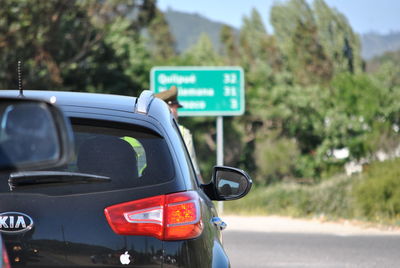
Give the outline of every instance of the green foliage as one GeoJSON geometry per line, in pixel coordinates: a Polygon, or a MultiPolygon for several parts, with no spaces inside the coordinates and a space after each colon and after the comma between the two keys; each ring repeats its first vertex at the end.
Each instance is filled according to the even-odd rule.
{"type": "MultiPolygon", "coordinates": [[[[281,214],[299,216],[326,215],[330,217],[365,217],[367,212],[360,209],[360,200],[356,204],[353,185],[363,178],[338,176],[347,162],[361,159],[369,161],[375,160],[379,151],[393,157],[400,141],[398,133],[400,126],[400,68],[396,57],[384,57],[371,73],[364,73],[359,40],[344,15],[326,5],[323,0],[317,0],[312,7],[304,0],[291,0],[275,3],[271,11],[271,22],[274,28],[274,35],[268,34],[257,11],[253,10],[249,17],[245,17],[238,37],[230,27],[223,27],[220,36],[223,46],[221,56],[216,55],[209,41],[205,37],[178,59],[179,63],[195,65],[213,64],[240,65],[245,69],[246,109],[244,116],[225,119],[225,164],[241,167],[250,172],[259,187],[241,201],[227,204],[227,210],[231,212],[245,212],[251,207],[251,213],[281,214]],[[338,160],[333,153],[338,149],[349,149],[349,156],[338,160]],[[286,184],[279,181],[300,183],[286,184]],[[259,185],[271,185],[265,189],[259,185]]],[[[214,160],[215,150],[215,128],[211,119],[185,119],[197,133],[197,142],[207,146],[200,146],[199,159],[206,159],[200,166],[208,169],[214,160]]],[[[385,216],[394,217],[398,215],[384,212],[385,216]]],[[[391,202],[392,206],[397,208],[397,202],[391,202]]],[[[379,206],[378,211],[385,209],[379,206]]]]}
{"type": "Polygon", "coordinates": [[[262,183],[269,183],[280,180],[281,178],[290,177],[294,172],[299,155],[299,151],[295,140],[291,139],[279,138],[271,132],[271,136],[256,140],[255,153],[255,157],[258,168],[258,176],[256,179],[262,183]]]}
{"type": "Polygon", "coordinates": [[[242,60],[250,63],[254,62],[258,58],[265,59],[267,39],[268,38],[266,30],[260,15],[256,9],[252,9],[251,17],[243,17],[243,25],[241,29],[240,36],[240,47],[242,51],[241,56],[246,57],[242,60]]]}
{"type": "Polygon", "coordinates": [[[223,56],[227,59],[227,63],[232,66],[235,65],[235,61],[237,60],[239,56],[238,45],[235,39],[235,36],[233,28],[227,25],[224,25],[221,29],[220,36],[220,40],[223,45],[224,43],[224,47],[222,48],[222,52],[223,56]]]}
{"type": "Polygon", "coordinates": [[[148,79],[148,71],[152,68],[150,52],[147,50],[144,38],[142,37],[137,37],[135,33],[131,31],[131,23],[123,18],[116,20],[109,25],[110,31],[108,35],[106,35],[104,40],[106,45],[114,52],[118,60],[118,63],[121,67],[120,73],[129,78],[129,80],[136,85],[129,88],[118,89],[120,94],[133,95],[137,95],[131,89],[136,89],[138,94],[138,89],[142,87],[147,88],[149,84],[148,79]]]}
{"type": "Polygon", "coordinates": [[[325,50],[320,41],[318,35],[318,27],[312,10],[305,0],[292,0],[284,3],[275,3],[271,10],[271,22],[276,32],[275,34],[279,45],[285,58],[285,62],[288,69],[292,72],[297,83],[307,85],[329,81],[333,72],[332,63],[326,54],[325,50]]]}
{"type": "Polygon", "coordinates": [[[229,28],[224,28],[220,38],[225,45],[224,61],[228,64],[234,63],[240,65],[245,69],[246,79],[246,114],[242,117],[233,119],[228,132],[235,131],[235,139],[228,139],[225,147],[232,164],[248,170],[261,184],[292,178],[301,181],[319,181],[324,178],[341,172],[346,161],[363,158],[374,159],[376,152],[380,150],[390,154],[399,140],[396,135],[399,124],[399,97],[397,68],[382,67],[374,76],[362,73],[359,40],[342,14],[326,5],[322,0],[315,1],[312,9],[305,0],[293,0],[275,3],[271,11],[271,22],[274,27],[274,35],[268,35],[257,11],[253,10],[249,17],[244,17],[238,43],[229,28]],[[342,160],[336,159],[333,154],[333,150],[345,148],[350,150],[349,157],[342,160]],[[288,166],[281,166],[285,161],[288,166]],[[241,145],[236,144],[239,139],[241,145]]]}
{"type": "Polygon", "coordinates": [[[400,219],[400,159],[396,159],[383,162],[376,162],[370,165],[363,175],[364,179],[355,187],[354,194],[357,206],[360,209],[359,214],[373,220],[392,219],[400,219]]]}
{"type": "MultiPolygon", "coordinates": [[[[16,88],[16,64],[19,59],[23,62],[24,83],[28,89],[40,89],[85,91],[114,93],[132,95],[137,95],[138,90],[148,86],[148,73],[152,57],[159,58],[162,53],[156,49],[149,51],[142,34],[150,25],[156,25],[166,35],[159,18],[155,11],[155,1],[137,1],[117,0],[95,1],[60,0],[56,1],[29,1],[3,0],[0,12],[0,56],[3,63],[0,67],[0,88],[16,88]]],[[[157,36],[157,31],[151,30],[153,36],[157,36]]]]}
{"type": "Polygon", "coordinates": [[[349,218],[354,216],[354,209],[352,194],[352,186],[357,180],[357,178],[337,177],[330,180],[314,186],[282,183],[267,187],[256,187],[249,195],[245,197],[239,202],[226,202],[225,213],[244,214],[270,215],[273,214],[278,215],[299,216],[303,217],[316,216],[322,216],[333,218],[349,218]]]}
{"type": "Polygon", "coordinates": [[[201,65],[206,66],[221,65],[221,60],[219,56],[215,51],[212,43],[210,39],[207,34],[203,33],[200,36],[196,44],[191,47],[182,55],[183,59],[187,64],[184,65],[201,65]]]}
{"type": "Polygon", "coordinates": [[[353,31],[344,15],[340,13],[335,9],[331,8],[322,0],[315,0],[313,6],[318,28],[318,36],[324,48],[324,50],[329,59],[334,65],[335,72],[348,72],[352,73],[357,72],[361,72],[362,68],[361,50],[359,38],[353,31]]]}
{"type": "MultiPolygon", "coordinates": [[[[163,13],[157,9],[155,0],[142,1],[114,0],[97,1],[87,0],[58,0],[52,1],[30,0],[2,0],[0,12],[0,58],[3,63],[0,67],[0,88],[16,88],[16,64],[19,59],[23,61],[24,84],[30,89],[70,90],[135,95],[149,87],[149,71],[154,65],[211,66],[235,65],[242,66],[245,72],[245,88],[246,110],[242,117],[224,117],[224,136],[225,164],[247,170],[259,185],[277,183],[268,189],[258,188],[242,202],[234,202],[231,206],[252,206],[262,212],[297,215],[311,215],[325,213],[340,217],[355,215],[374,217],[398,217],[398,197],[395,164],[385,163],[373,165],[355,193],[350,194],[355,178],[336,177],[330,181],[326,178],[342,172],[344,163],[359,159],[374,161],[378,151],[394,158],[400,140],[400,73],[399,52],[392,52],[372,60],[365,73],[360,53],[360,42],[344,15],[329,6],[322,0],[315,0],[312,6],[306,0],[292,0],[275,3],[271,10],[271,23],[275,29],[272,35],[268,33],[257,10],[253,9],[249,15],[244,17],[240,32],[227,26],[210,24],[206,27],[222,29],[220,34],[202,34],[194,45],[180,55],[175,54],[174,40],[163,13]],[[333,152],[337,149],[349,149],[350,155],[343,159],[335,159],[333,152]],[[222,47],[214,48],[211,41],[219,38],[222,43],[222,47]],[[280,184],[279,181],[305,183],[311,185],[280,184]],[[368,192],[365,199],[360,192],[368,192]]],[[[215,162],[215,118],[205,117],[180,118],[182,124],[192,130],[201,170],[206,181],[211,177],[211,169],[215,162]]],[[[180,24],[176,28],[190,39],[193,33],[202,29],[180,24]]],[[[202,21],[199,16],[190,16],[194,22],[202,21]]],[[[169,12],[170,16],[183,16],[184,14],[169,12]]]]}
{"type": "Polygon", "coordinates": [[[329,103],[332,108],[328,112],[326,118],[326,128],[329,135],[328,139],[335,148],[350,147],[351,156],[355,158],[359,158],[366,155],[370,152],[365,146],[365,135],[371,128],[373,122],[379,118],[380,101],[382,96],[380,96],[380,90],[369,77],[362,75],[351,75],[347,73],[336,76],[332,83],[332,95],[329,103]]]}
{"type": "Polygon", "coordinates": [[[175,48],[174,50],[175,43],[174,39],[171,33],[168,25],[164,15],[158,8],[155,12],[155,18],[151,22],[149,26],[149,34],[150,44],[151,48],[150,49],[153,53],[154,58],[160,60],[165,60],[175,56],[175,48]]]}
{"type": "MultiPolygon", "coordinates": [[[[374,58],[366,64],[369,64],[367,65],[373,64],[382,65],[380,64],[387,63],[391,63],[396,66],[399,66],[400,64],[400,50],[395,50],[397,51],[389,51],[381,55],[374,58]]],[[[376,70],[376,68],[373,69],[376,70]]]]}
{"type": "Polygon", "coordinates": [[[348,73],[336,76],[332,83],[332,93],[329,105],[332,108],[328,110],[326,128],[330,145],[338,148],[347,146],[350,150],[352,158],[371,157],[377,151],[381,149],[388,152],[393,149],[392,145],[396,142],[396,134],[392,127],[398,122],[391,120],[391,114],[393,118],[398,118],[399,106],[392,102],[394,94],[380,84],[381,82],[372,78],[366,74],[352,75],[348,73]]]}
{"type": "Polygon", "coordinates": [[[309,217],[322,216],[325,218],[355,218],[374,221],[384,223],[397,223],[400,218],[400,158],[383,162],[375,162],[366,168],[366,170],[361,175],[349,177],[345,176],[337,176],[330,179],[314,185],[305,185],[290,183],[280,183],[265,187],[255,187],[249,195],[245,197],[239,202],[227,202],[225,206],[225,212],[229,214],[246,214],[269,215],[274,214],[279,215],[309,217]]]}

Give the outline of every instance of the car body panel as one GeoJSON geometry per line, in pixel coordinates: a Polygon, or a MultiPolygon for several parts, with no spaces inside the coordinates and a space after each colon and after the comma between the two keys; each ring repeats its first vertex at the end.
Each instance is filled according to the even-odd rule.
{"type": "MultiPolygon", "coordinates": [[[[165,141],[173,158],[174,178],[163,183],[140,187],[103,191],[61,194],[52,194],[52,190],[34,191],[0,192],[0,212],[15,211],[29,215],[34,221],[33,229],[22,234],[3,234],[12,264],[30,267],[50,267],[54,266],[83,267],[103,266],[108,267],[126,267],[121,262],[121,255],[130,254],[129,267],[229,267],[229,262],[222,246],[220,230],[212,223],[212,218],[218,216],[213,204],[202,191],[192,167],[188,160],[188,154],[176,124],[165,103],[158,99],[154,99],[147,114],[135,113],[135,104],[138,98],[101,94],[66,92],[25,91],[25,95],[33,98],[56,99],[56,103],[71,120],[73,125],[99,125],[119,129],[128,129],[140,126],[160,135],[165,141]],[[198,191],[204,229],[200,236],[193,239],[178,241],[162,241],[154,237],[142,236],[116,235],[110,227],[104,214],[104,209],[109,206],[153,196],[185,191],[198,191]]],[[[0,189],[7,189],[7,179],[2,176],[0,189]]],[[[18,91],[0,91],[0,95],[15,95],[18,91]]]]}

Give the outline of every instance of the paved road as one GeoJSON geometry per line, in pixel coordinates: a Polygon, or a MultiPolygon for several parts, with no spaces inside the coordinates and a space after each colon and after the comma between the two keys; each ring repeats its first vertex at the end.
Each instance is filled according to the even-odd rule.
{"type": "Polygon", "coordinates": [[[365,267],[400,267],[400,236],[398,230],[382,230],[345,224],[329,223],[320,223],[313,221],[285,219],[270,217],[245,219],[227,217],[228,229],[224,231],[224,243],[233,268],[260,267],[365,267]],[[231,228],[228,227],[231,222],[231,228]]]}
{"type": "Polygon", "coordinates": [[[400,267],[400,236],[382,236],[376,235],[348,236],[302,233],[304,234],[287,233],[250,232],[237,231],[226,231],[224,235],[224,240],[225,248],[230,258],[232,267],[234,268],[257,267],[367,267],[400,267]]]}

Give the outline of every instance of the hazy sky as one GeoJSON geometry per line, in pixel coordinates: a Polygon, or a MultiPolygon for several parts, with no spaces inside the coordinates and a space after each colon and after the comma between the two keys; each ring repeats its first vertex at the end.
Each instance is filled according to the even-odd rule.
{"type": "MultiPolygon", "coordinates": [[[[354,30],[359,33],[376,32],[385,34],[394,31],[400,31],[400,0],[324,0],[328,5],[337,9],[347,17],[354,30]]],[[[169,7],[175,10],[193,13],[197,13],[215,21],[223,22],[239,28],[241,24],[243,15],[249,15],[252,8],[257,8],[263,18],[268,30],[273,30],[269,23],[269,12],[270,8],[275,1],[273,0],[180,0],[158,0],[158,6],[164,11],[169,7]]],[[[313,1],[308,0],[309,4],[313,1]]]]}

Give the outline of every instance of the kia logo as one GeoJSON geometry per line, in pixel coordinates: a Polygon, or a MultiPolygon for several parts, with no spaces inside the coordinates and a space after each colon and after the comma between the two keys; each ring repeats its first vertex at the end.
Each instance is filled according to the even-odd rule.
{"type": "Polygon", "coordinates": [[[33,222],[32,218],[27,215],[23,213],[17,212],[3,212],[5,213],[0,213],[0,232],[12,234],[25,232],[31,230],[33,226],[33,222]]]}

